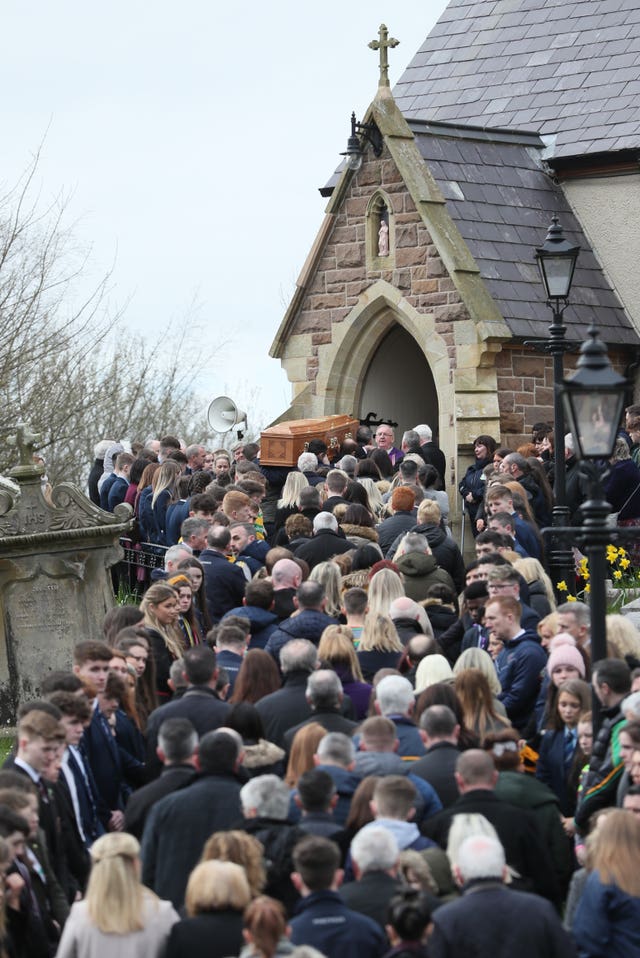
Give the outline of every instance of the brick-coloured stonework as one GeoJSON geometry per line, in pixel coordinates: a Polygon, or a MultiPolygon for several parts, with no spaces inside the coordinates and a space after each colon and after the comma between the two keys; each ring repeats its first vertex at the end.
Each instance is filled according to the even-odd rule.
{"type": "MultiPolygon", "coordinates": [[[[401,290],[406,301],[420,313],[429,313],[434,317],[437,331],[446,341],[452,370],[455,359],[453,322],[468,319],[468,313],[421,218],[393,160],[383,153],[383,163],[369,154],[362,167],[353,179],[347,196],[338,214],[323,250],[318,269],[303,300],[294,325],[289,335],[312,332],[313,347],[331,342],[332,325],[343,321],[365,290],[381,278],[401,290]],[[393,269],[372,269],[367,267],[365,243],[367,210],[372,198],[379,189],[383,190],[391,204],[393,236],[393,269]]],[[[308,380],[315,382],[318,375],[317,350],[313,350],[307,361],[308,380]]]]}
{"type": "MultiPolygon", "coordinates": [[[[530,441],[531,428],[535,422],[546,421],[553,423],[553,404],[554,398],[553,361],[550,355],[536,352],[522,344],[506,343],[496,357],[496,367],[502,443],[514,449],[519,445],[530,441]]],[[[574,369],[579,355],[575,351],[564,354],[564,376],[569,376],[574,369]]],[[[625,355],[614,350],[610,356],[612,364],[620,373],[625,374],[625,355]]]]}

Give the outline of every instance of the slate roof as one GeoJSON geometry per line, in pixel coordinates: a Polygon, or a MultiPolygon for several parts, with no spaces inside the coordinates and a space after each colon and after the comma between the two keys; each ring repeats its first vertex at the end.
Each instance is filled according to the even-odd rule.
{"type": "Polygon", "coordinates": [[[640,0],[452,0],[392,91],[403,116],[410,118],[532,131],[551,141],[553,156],[559,157],[640,147],[640,0]]]}
{"type": "Polygon", "coordinates": [[[544,143],[535,135],[452,127],[408,121],[418,147],[446,200],[448,210],[477,263],[487,287],[514,336],[520,339],[546,338],[552,317],[543,297],[543,289],[534,256],[534,248],[543,244],[553,213],[557,214],[567,238],[581,246],[571,293],[571,304],[564,314],[568,340],[580,342],[592,320],[597,324],[604,340],[609,343],[638,345],[638,337],[612,289],[562,191],[544,170],[541,155],[544,143]]]}

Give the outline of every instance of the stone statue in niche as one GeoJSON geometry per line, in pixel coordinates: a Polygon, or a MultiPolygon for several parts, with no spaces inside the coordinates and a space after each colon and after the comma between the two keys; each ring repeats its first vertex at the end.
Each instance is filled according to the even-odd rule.
{"type": "Polygon", "coordinates": [[[380,227],[378,233],[378,256],[385,257],[389,255],[389,226],[385,219],[381,219],[380,227]]]}

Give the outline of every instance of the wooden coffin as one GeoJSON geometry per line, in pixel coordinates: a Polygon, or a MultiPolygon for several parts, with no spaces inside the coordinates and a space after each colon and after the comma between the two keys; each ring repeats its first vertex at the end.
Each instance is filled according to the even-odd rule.
{"type": "Polygon", "coordinates": [[[301,453],[305,451],[307,443],[313,439],[323,439],[330,450],[340,445],[345,438],[355,438],[360,422],[346,415],[335,415],[320,418],[295,420],[280,423],[266,429],[261,433],[260,454],[260,464],[268,466],[295,466],[301,453]]]}

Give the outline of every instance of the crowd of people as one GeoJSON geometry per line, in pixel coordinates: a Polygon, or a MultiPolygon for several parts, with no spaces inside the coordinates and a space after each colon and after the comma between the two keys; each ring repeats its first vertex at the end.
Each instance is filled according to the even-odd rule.
{"type": "MultiPolygon", "coordinates": [[[[109,441],[98,444],[88,490],[94,503],[112,511],[125,501],[134,508],[139,548],[154,548],[162,564],[136,578],[141,601],[109,610],[101,637],[77,636],[68,671],[44,674],[37,699],[19,703],[16,745],[0,773],[0,868],[5,878],[0,930],[1,958],[155,958],[267,958],[291,954],[299,958],[512,956],[629,958],[640,951],[640,633],[620,614],[607,617],[607,659],[591,661],[589,607],[578,600],[557,605],[541,534],[552,509],[553,431],[539,423],[527,448],[498,448],[491,436],[479,436],[459,492],[474,533],[475,559],[463,556],[450,528],[445,459],[426,424],[405,432],[397,448],[392,426],[382,422],[373,436],[366,426],[335,450],[312,438],[294,467],[264,467],[254,442],[215,452],[168,436],[129,449],[109,441]],[[592,693],[600,706],[594,737],[592,693]]],[[[576,515],[581,499],[567,456],[567,483],[576,515]]],[[[620,497],[620,521],[634,494],[630,475],[620,497]]]]}

